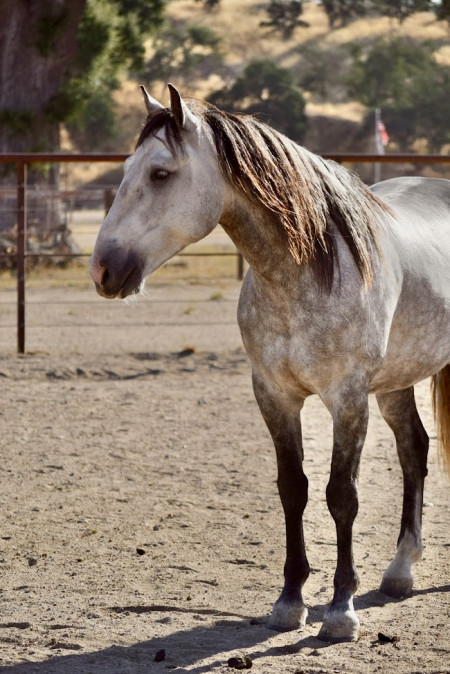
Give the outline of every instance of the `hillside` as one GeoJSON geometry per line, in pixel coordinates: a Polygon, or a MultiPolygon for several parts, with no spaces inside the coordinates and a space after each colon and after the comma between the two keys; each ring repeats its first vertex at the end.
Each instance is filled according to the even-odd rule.
{"type": "MultiPolygon", "coordinates": [[[[304,145],[316,152],[351,151],[373,151],[372,140],[361,138],[361,124],[367,110],[360,102],[348,100],[346,91],[339,83],[338,75],[344,74],[351,64],[350,49],[355,44],[367,49],[380,38],[407,36],[419,41],[433,41],[437,46],[436,55],[440,62],[450,65],[450,33],[446,22],[437,22],[433,13],[417,13],[401,24],[386,17],[374,17],[354,21],[347,26],[330,29],[324,10],[313,2],[305,2],[302,19],[309,24],[308,28],[297,27],[291,39],[283,40],[278,32],[259,26],[266,17],[262,0],[223,0],[218,8],[212,11],[205,11],[200,3],[190,0],[172,0],[167,7],[167,25],[173,29],[182,29],[191,26],[201,26],[214,31],[221,39],[220,48],[224,61],[219,72],[204,72],[200,75],[176,75],[171,78],[184,95],[202,98],[230,83],[241,74],[249,62],[256,59],[271,59],[278,65],[289,69],[298,82],[307,71],[317,89],[318,81],[323,91],[321,95],[305,90],[308,129],[304,145]]],[[[143,117],[143,108],[137,80],[126,79],[114,94],[119,118],[119,133],[116,150],[131,151],[143,117]]],[[[164,80],[143,81],[154,96],[163,102],[167,102],[167,90],[164,80]]],[[[154,52],[154,44],[151,39],[146,46],[149,58],[154,52]]],[[[89,171],[84,173],[84,181],[93,176],[89,171]]],[[[70,142],[66,137],[64,146],[70,150],[70,142]]],[[[416,150],[423,150],[424,146],[419,143],[416,150]]]]}
{"type": "MultiPolygon", "coordinates": [[[[177,27],[192,25],[205,26],[214,31],[221,37],[225,66],[225,76],[214,73],[205,78],[188,79],[181,77],[175,82],[185,95],[204,98],[210,93],[236,78],[250,61],[257,59],[271,59],[278,65],[290,69],[297,78],[308,68],[314,67],[312,60],[328,61],[329,65],[325,74],[331,81],[336,68],[345,70],[350,64],[349,47],[357,43],[366,49],[381,37],[408,36],[420,41],[432,40],[442,45],[438,50],[438,57],[442,62],[450,64],[450,35],[447,23],[436,21],[432,13],[417,13],[401,24],[386,17],[376,17],[354,21],[347,26],[330,30],[324,10],[313,2],[305,3],[302,18],[309,24],[308,28],[297,27],[291,39],[282,40],[280,34],[258,25],[265,18],[264,5],[260,0],[223,0],[217,10],[208,13],[195,0],[173,0],[168,7],[168,22],[177,27]]],[[[306,114],[310,117],[326,117],[360,123],[365,111],[364,106],[355,101],[346,100],[344,92],[329,82],[329,100],[321,100],[313,94],[306,92],[307,102],[306,114]]],[[[120,109],[124,127],[129,133],[134,124],[134,111],[141,118],[142,107],[139,93],[135,82],[125,81],[115,97],[120,109]]],[[[150,83],[152,94],[163,101],[168,99],[164,81],[150,83]]],[[[343,150],[337,137],[334,147],[328,146],[320,151],[343,150]]],[[[152,42],[148,43],[148,53],[152,52],[152,42]]],[[[332,138],[327,138],[327,142],[332,142],[332,138]]]]}

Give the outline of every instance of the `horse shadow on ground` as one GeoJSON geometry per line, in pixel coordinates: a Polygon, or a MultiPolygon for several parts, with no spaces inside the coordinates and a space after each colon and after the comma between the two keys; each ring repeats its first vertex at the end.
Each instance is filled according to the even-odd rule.
{"type": "MultiPolygon", "coordinates": [[[[331,643],[320,641],[316,636],[327,605],[316,605],[310,608],[307,626],[304,633],[293,631],[291,643],[280,646],[264,644],[277,633],[267,628],[267,617],[254,618],[199,609],[180,609],[176,607],[148,606],[111,607],[111,613],[135,614],[137,619],[144,614],[156,612],[190,612],[196,621],[205,621],[212,615],[217,617],[213,624],[199,622],[191,628],[177,631],[162,637],[156,637],[128,646],[113,645],[98,651],[66,655],[58,654],[43,662],[28,662],[0,667],[0,671],[9,674],[155,674],[172,669],[185,674],[206,674],[216,667],[225,665],[229,657],[245,653],[254,662],[263,657],[279,657],[303,652],[307,655],[324,648],[334,647],[331,643]],[[165,656],[160,662],[155,661],[156,654],[164,650],[165,656]],[[306,635],[309,630],[314,630],[314,634],[306,635]],[[208,658],[208,664],[199,664],[208,658]],[[210,661],[215,655],[217,660],[210,661]]],[[[355,598],[355,610],[362,610],[404,600],[391,598],[377,591],[371,591],[355,598]]],[[[413,591],[413,596],[450,592],[450,584],[421,590],[413,591]]]]}

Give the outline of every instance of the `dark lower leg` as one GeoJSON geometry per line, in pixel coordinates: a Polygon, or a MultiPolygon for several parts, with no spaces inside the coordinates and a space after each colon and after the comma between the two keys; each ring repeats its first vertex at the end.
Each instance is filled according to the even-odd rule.
{"type": "Polygon", "coordinates": [[[358,496],[357,483],[361,453],[366,433],[368,418],[367,396],[361,394],[347,400],[347,404],[344,406],[345,397],[341,402],[341,408],[334,411],[334,443],[330,479],[326,491],[328,507],[336,525],[337,545],[337,562],[334,580],[334,592],[332,601],[325,614],[324,621],[318,637],[328,641],[355,640],[358,635],[359,621],[353,608],[353,596],[358,586],[358,578],[354,564],[352,548],[352,531],[358,508],[358,496]]]}
{"type": "Polygon", "coordinates": [[[308,486],[308,481],[302,470],[298,466],[294,468],[290,461],[282,460],[278,468],[279,475],[278,480],[278,488],[285,516],[286,536],[286,560],[284,568],[285,585],[282,594],[283,599],[289,601],[301,600],[301,589],[309,574],[309,566],[306,555],[302,519],[307,500],[308,486]]]}
{"type": "Polygon", "coordinates": [[[381,413],[393,431],[396,439],[397,450],[403,474],[404,492],[401,525],[397,546],[397,553],[393,561],[384,574],[380,590],[385,593],[397,597],[408,595],[412,591],[413,580],[411,572],[411,564],[420,558],[422,550],[422,540],[421,531],[424,481],[427,471],[428,437],[419,417],[415,404],[413,388],[377,396],[381,413]]]}
{"type": "Polygon", "coordinates": [[[285,517],[286,535],[286,560],[284,568],[284,587],[280,596],[274,607],[270,622],[272,628],[291,629],[304,625],[307,613],[302,597],[302,587],[309,574],[309,568],[305,548],[302,519],[307,500],[308,482],[302,467],[303,454],[301,428],[299,414],[303,401],[299,401],[291,405],[288,401],[274,397],[263,383],[254,374],[254,391],[262,414],[273,439],[277,455],[278,477],[277,483],[285,517]]]}
{"type": "Polygon", "coordinates": [[[327,501],[330,512],[335,522],[337,541],[337,563],[334,578],[334,591],[332,601],[326,612],[324,622],[318,637],[326,640],[333,641],[352,640],[357,638],[359,622],[353,608],[353,598],[359,583],[352,552],[352,528],[358,509],[358,501],[356,477],[351,477],[353,470],[340,466],[332,470],[327,488],[327,501]]]}

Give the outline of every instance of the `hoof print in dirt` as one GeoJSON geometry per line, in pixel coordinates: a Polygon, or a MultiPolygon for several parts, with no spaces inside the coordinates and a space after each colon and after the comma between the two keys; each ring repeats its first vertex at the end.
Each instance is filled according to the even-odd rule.
{"type": "Polygon", "coordinates": [[[161,649],[157,651],[154,658],[154,662],[160,662],[164,661],[166,657],[166,653],[164,649],[161,649]]]}
{"type": "Polygon", "coordinates": [[[228,667],[239,670],[250,669],[252,668],[252,660],[247,656],[243,657],[233,657],[229,658],[228,663],[228,667]]]}

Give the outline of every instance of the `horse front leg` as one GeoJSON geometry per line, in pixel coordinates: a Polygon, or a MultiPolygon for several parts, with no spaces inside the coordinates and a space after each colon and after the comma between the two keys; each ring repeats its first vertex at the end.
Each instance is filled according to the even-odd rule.
{"type": "Polygon", "coordinates": [[[276,449],[278,473],[277,485],[285,516],[286,536],[286,559],[284,569],[284,587],[279,598],[273,608],[269,623],[270,628],[280,630],[303,629],[307,616],[307,610],[302,597],[302,588],[309,574],[309,567],[305,550],[302,518],[307,501],[308,482],[302,468],[303,454],[300,415],[304,400],[300,399],[293,402],[273,393],[272,389],[254,371],[253,376],[253,385],[256,399],[263,417],[271,434],[276,449]]]}
{"type": "Polygon", "coordinates": [[[334,579],[334,593],[332,601],[325,613],[323,624],[318,636],[321,640],[334,642],[358,640],[359,621],[353,606],[353,597],[357,589],[359,582],[353,559],[352,542],[352,531],[358,508],[358,478],[361,453],[367,431],[368,417],[368,398],[367,393],[343,391],[324,402],[332,413],[333,419],[334,438],[330,477],[326,491],[328,508],[335,522],[337,538],[337,564],[334,579]]]}

